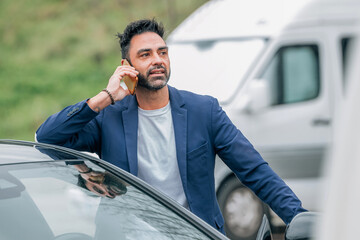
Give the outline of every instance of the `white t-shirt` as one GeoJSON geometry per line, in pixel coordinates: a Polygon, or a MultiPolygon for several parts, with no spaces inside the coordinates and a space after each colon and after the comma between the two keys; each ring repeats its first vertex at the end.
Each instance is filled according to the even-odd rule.
{"type": "Polygon", "coordinates": [[[160,109],[152,110],[144,110],[138,107],[138,143],[137,147],[138,165],[138,177],[164,193],[176,201],[184,207],[188,207],[188,205],[181,181],[177,160],[176,153],[175,138],[170,104],[169,102],[166,106],[160,109]]]}

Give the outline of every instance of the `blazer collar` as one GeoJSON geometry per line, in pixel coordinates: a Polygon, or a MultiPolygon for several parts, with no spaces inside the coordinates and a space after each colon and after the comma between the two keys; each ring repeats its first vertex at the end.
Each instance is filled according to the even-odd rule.
{"type": "Polygon", "coordinates": [[[177,110],[185,105],[184,100],[177,89],[168,85],[169,92],[169,96],[172,109],[174,108],[177,109],[177,110]]]}
{"type": "Polygon", "coordinates": [[[179,169],[180,174],[184,190],[184,191],[189,202],[190,200],[188,195],[187,186],[187,163],[186,159],[187,147],[187,109],[183,107],[185,106],[184,100],[177,89],[169,86],[169,94],[172,114],[174,130],[175,135],[176,151],[177,158],[179,169]]]}
{"type": "Polygon", "coordinates": [[[129,172],[136,176],[138,171],[137,145],[138,123],[138,106],[137,101],[135,96],[129,96],[124,100],[126,101],[124,105],[128,108],[122,112],[124,127],[125,140],[127,153],[127,157],[129,166],[129,172]]]}

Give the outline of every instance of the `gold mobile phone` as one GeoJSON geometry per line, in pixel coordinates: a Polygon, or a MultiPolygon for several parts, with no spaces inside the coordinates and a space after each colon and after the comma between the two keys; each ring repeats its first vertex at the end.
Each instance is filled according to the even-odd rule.
{"type": "MultiPolygon", "coordinates": [[[[125,83],[128,89],[132,95],[135,93],[136,85],[137,87],[138,78],[133,78],[127,75],[125,75],[122,79],[125,83]]],[[[123,64],[121,65],[126,66],[131,66],[129,62],[125,59],[123,59],[123,64]]]]}

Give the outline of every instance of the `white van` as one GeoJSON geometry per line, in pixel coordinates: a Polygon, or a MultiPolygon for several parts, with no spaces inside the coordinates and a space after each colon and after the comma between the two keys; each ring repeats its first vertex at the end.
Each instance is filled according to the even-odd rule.
{"type": "MultiPolygon", "coordinates": [[[[288,24],[280,32],[270,31],[262,35],[259,23],[249,30],[254,30],[254,34],[245,34],[234,37],[227,36],[216,38],[218,33],[223,34],[221,26],[226,27],[232,26],[233,35],[241,24],[233,20],[216,26],[216,16],[210,13],[217,8],[210,10],[202,9],[204,16],[194,16],[192,24],[189,19],[168,38],[172,63],[172,75],[170,84],[181,89],[187,89],[198,93],[213,95],[219,99],[223,107],[233,122],[253,144],[271,166],[290,186],[302,201],[305,208],[315,211],[319,209],[318,194],[321,187],[321,168],[326,150],[331,142],[332,130],[332,121],[343,98],[346,83],[343,79],[346,66],[347,49],[359,24],[360,0],[319,0],[310,3],[288,24]],[[186,34],[186,27],[193,24],[198,29],[202,27],[195,22],[209,21],[214,24],[214,28],[206,28],[208,37],[190,39],[186,34]],[[185,37],[181,39],[181,32],[185,37]]],[[[215,171],[217,192],[219,203],[225,218],[227,235],[233,239],[250,239],[260,223],[262,214],[268,211],[234,176],[230,170],[219,159],[215,171]]],[[[227,1],[215,1],[208,4],[226,4],[227,1]]],[[[253,12],[263,9],[261,3],[253,12]]],[[[278,225],[277,221],[272,221],[273,225],[278,225]]],[[[236,12],[235,7],[229,13],[236,12]]]]}

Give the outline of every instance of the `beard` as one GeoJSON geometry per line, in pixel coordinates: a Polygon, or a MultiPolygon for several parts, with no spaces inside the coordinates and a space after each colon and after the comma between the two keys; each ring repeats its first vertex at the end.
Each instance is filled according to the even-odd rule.
{"type": "Polygon", "coordinates": [[[153,91],[159,90],[166,86],[168,81],[169,81],[171,71],[169,68],[169,73],[164,66],[158,66],[158,67],[154,67],[150,69],[146,72],[146,76],[140,73],[138,75],[138,87],[142,87],[148,90],[153,91]],[[156,69],[163,69],[164,71],[164,76],[160,76],[152,77],[150,73],[152,71],[156,69]]]}

